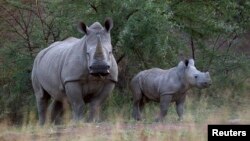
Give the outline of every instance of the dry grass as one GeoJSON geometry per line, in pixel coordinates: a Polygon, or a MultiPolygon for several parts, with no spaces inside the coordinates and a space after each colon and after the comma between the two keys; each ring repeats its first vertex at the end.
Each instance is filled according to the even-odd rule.
{"type": "Polygon", "coordinates": [[[148,124],[142,123],[109,123],[106,122],[102,123],[93,123],[89,124],[85,123],[77,126],[72,126],[68,125],[63,127],[46,127],[42,128],[38,127],[22,127],[21,129],[7,128],[7,130],[1,133],[0,140],[24,141],[35,140],[39,141],[58,140],[66,141],[69,140],[73,141],[106,140],[120,141],[125,140],[131,141],[144,140],[142,141],[153,140],[161,141],[166,140],[206,140],[206,125],[198,125],[190,123],[179,123],[175,124],[161,123],[152,123],[148,124]]]}
{"type": "MultiPolygon", "coordinates": [[[[181,122],[177,122],[177,116],[174,105],[170,107],[169,112],[165,121],[161,123],[157,123],[153,122],[154,115],[158,108],[153,105],[146,107],[144,114],[145,120],[139,122],[135,121],[128,116],[123,116],[130,114],[128,109],[121,108],[120,112],[114,113],[107,117],[105,121],[98,123],[88,123],[82,122],[76,125],[72,124],[71,122],[67,122],[63,125],[59,126],[49,125],[48,124],[43,127],[38,126],[36,123],[37,121],[33,113],[31,113],[29,118],[30,122],[20,127],[10,126],[9,121],[2,121],[0,124],[0,141],[104,141],[108,140],[113,141],[148,141],[152,140],[157,141],[164,141],[168,140],[175,141],[207,141],[207,124],[250,124],[250,113],[249,96],[246,96],[241,104],[230,106],[230,103],[219,107],[215,107],[209,104],[205,97],[198,101],[188,97],[186,105],[185,119],[181,122]]],[[[228,91],[226,95],[231,95],[228,91]]]]}

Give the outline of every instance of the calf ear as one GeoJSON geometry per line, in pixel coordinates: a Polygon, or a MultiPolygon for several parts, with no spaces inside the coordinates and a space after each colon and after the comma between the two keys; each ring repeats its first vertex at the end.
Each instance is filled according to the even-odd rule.
{"type": "Polygon", "coordinates": [[[110,18],[106,18],[104,25],[107,32],[111,32],[110,31],[113,27],[113,20],[110,18]]]}
{"type": "Polygon", "coordinates": [[[195,64],[193,59],[188,59],[190,60],[185,60],[184,62],[186,66],[194,66],[195,64]]]}
{"type": "Polygon", "coordinates": [[[88,28],[84,22],[79,22],[78,27],[77,28],[79,32],[84,34],[88,34],[88,28]]]}
{"type": "Polygon", "coordinates": [[[194,66],[195,64],[194,59],[189,59],[188,63],[189,61],[189,65],[194,66]]]}
{"type": "Polygon", "coordinates": [[[189,65],[189,60],[186,59],[184,62],[186,67],[189,65]]]}
{"type": "Polygon", "coordinates": [[[210,73],[208,72],[205,73],[207,74],[205,75],[210,76],[210,73]]]}
{"type": "Polygon", "coordinates": [[[186,59],[185,61],[181,61],[179,62],[177,67],[180,69],[182,69],[186,68],[186,61],[185,63],[186,59]]]}

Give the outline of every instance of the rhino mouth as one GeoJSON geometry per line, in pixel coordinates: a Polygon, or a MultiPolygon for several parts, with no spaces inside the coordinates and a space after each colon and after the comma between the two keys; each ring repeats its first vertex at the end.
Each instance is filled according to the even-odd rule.
{"type": "Polygon", "coordinates": [[[108,70],[90,70],[90,74],[94,76],[106,76],[110,74],[110,71],[108,70]]]}
{"type": "Polygon", "coordinates": [[[211,86],[211,83],[209,82],[204,82],[202,83],[197,87],[202,88],[207,88],[211,86]]]}
{"type": "Polygon", "coordinates": [[[109,71],[110,67],[110,66],[106,64],[101,62],[102,63],[96,63],[92,64],[89,68],[90,74],[94,76],[106,76],[110,74],[110,69],[109,71]]]}

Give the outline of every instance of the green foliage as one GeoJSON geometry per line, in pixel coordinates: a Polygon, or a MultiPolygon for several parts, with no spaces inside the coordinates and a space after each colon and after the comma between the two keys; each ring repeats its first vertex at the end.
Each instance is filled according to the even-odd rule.
{"type": "MultiPolygon", "coordinates": [[[[98,0],[76,0],[72,1],[66,0],[23,1],[7,0],[1,2],[0,16],[1,20],[0,27],[1,32],[0,45],[0,118],[13,117],[13,121],[22,122],[23,113],[25,113],[35,109],[35,102],[30,79],[30,74],[34,57],[39,51],[55,41],[64,39],[71,36],[79,37],[84,36],[77,32],[76,26],[79,21],[84,21],[88,26],[96,21],[103,23],[106,17],[112,17],[114,23],[114,27],[112,31],[112,42],[114,50],[114,54],[117,60],[121,57],[119,64],[119,81],[114,93],[109,99],[105,107],[106,116],[115,112],[121,112],[114,107],[127,107],[131,106],[131,100],[128,88],[128,84],[132,77],[139,71],[153,67],[167,68],[175,66],[183,56],[187,58],[195,57],[197,68],[210,71],[213,81],[213,85],[210,89],[202,91],[194,90],[194,94],[203,93],[207,94],[208,102],[214,105],[226,104],[230,102],[241,101],[250,86],[245,83],[249,81],[249,58],[246,54],[237,52],[237,48],[245,40],[241,40],[245,33],[249,33],[250,21],[250,2],[245,0],[197,1],[157,0],[130,0],[126,1],[98,0]],[[224,94],[225,90],[229,92],[224,94]]],[[[124,113],[129,112],[125,110],[124,113]]]]}

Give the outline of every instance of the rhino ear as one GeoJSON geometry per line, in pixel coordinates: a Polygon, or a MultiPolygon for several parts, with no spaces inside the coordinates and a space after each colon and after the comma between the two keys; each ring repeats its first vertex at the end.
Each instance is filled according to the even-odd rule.
{"type": "Polygon", "coordinates": [[[184,62],[186,67],[189,65],[189,60],[186,59],[184,62]]]}
{"type": "Polygon", "coordinates": [[[194,66],[195,64],[194,59],[189,59],[188,63],[189,61],[189,65],[194,66]]]}
{"type": "Polygon", "coordinates": [[[109,18],[106,18],[104,25],[107,32],[111,32],[110,31],[113,27],[113,20],[112,19],[108,17],[109,18]]]}
{"type": "Polygon", "coordinates": [[[79,22],[78,27],[77,28],[79,32],[84,34],[88,34],[88,28],[84,22],[79,22]]]}
{"type": "Polygon", "coordinates": [[[179,62],[177,67],[180,69],[186,68],[186,66],[185,61],[181,61],[179,62]]]}
{"type": "Polygon", "coordinates": [[[205,73],[207,74],[205,75],[210,76],[210,73],[208,72],[205,73]]]}
{"type": "Polygon", "coordinates": [[[193,59],[188,59],[190,60],[185,60],[184,62],[186,66],[194,66],[194,64],[195,64],[193,59]]]}

